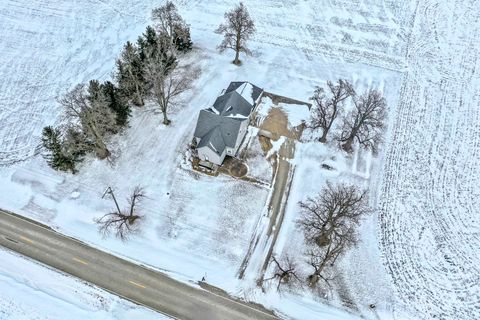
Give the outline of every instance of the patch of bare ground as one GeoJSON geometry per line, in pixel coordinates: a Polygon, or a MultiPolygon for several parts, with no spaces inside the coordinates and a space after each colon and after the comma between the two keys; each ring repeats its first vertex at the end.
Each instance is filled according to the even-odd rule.
{"type": "Polygon", "coordinates": [[[221,173],[229,175],[233,177],[240,178],[245,176],[248,172],[248,167],[241,160],[231,157],[226,157],[221,167],[217,170],[221,173]]]}
{"type": "Polygon", "coordinates": [[[207,168],[201,165],[200,164],[200,159],[196,157],[192,157],[191,159],[192,169],[195,171],[206,174],[212,176],[218,176],[219,173],[218,170],[215,170],[207,168]]]}

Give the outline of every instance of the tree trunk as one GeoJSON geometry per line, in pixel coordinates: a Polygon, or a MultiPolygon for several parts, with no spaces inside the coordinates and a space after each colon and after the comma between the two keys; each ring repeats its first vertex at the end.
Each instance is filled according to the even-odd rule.
{"type": "Polygon", "coordinates": [[[235,58],[233,62],[235,65],[240,65],[239,54],[240,51],[238,50],[236,50],[236,53],[235,58]]]}
{"type": "Polygon", "coordinates": [[[105,146],[102,147],[97,145],[95,149],[96,156],[100,159],[102,160],[110,156],[111,153],[110,152],[105,146]]]}
{"type": "Polygon", "coordinates": [[[319,280],[319,276],[315,273],[308,276],[309,287],[313,287],[317,284],[319,280]]]}
{"type": "Polygon", "coordinates": [[[236,52],[235,58],[233,62],[236,65],[240,65],[241,61],[240,63],[239,56],[241,48],[241,41],[240,43],[241,37],[241,30],[237,28],[236,33],[236,34],[235,52],[236,52]]]}
{"type": "Polygon", "coordinates": [[[135,97],[133,101],[133,104],[137,106],[144,106],[144,101],[142,97],[141,93],[140,93],[137,91],[135,95],[135,97]]]}
{"type": "Polygon", "coordinates": [[[90,126],[89,130],[90,129],[95,139],[95,152],[98,158],[100,159],[104,159],[110,156],[110,152],[104,142],[102,137],[99,135],[93,122],[91,122],[90,126]]]}
{"type": "Polygon", "coordinates": [[[328,130],[324,129],[322,135],[319,139],[319,142],[324,143],[328,142],[327,141],[327,138],[328,130]]]}
{"type": "Polygon", "coordinates": [[[343,150],[349,153],[353,152],[352,151],[352,145],[354,140],[354,136],[351,137],[350,136],[342,146],[343,150]]]}
{"type": "Polygon", "coordinates": [[[163,123],[164,125],[168,125],[172,122],[167,118],[167,114],[166,111],[161,112],[163,113],[163,123]]]}

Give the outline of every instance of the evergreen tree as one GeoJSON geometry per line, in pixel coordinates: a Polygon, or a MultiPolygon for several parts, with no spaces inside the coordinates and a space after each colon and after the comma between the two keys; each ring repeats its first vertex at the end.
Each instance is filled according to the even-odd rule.
{"type": "Polygon", "coordinates": [[[138,38],[137,43],[139,50],[139,56],[141,61],[145,61],[149,57],[156,55],[157,50],[161,49],[160,45],[159,40],[155,31],[151,26],[147,26],[145,32],[138,38]]]}
{"type": "Polygon", "coordinates": [[[129,105],[125,101],[121,95],[118,88],[110,81],[106,81],[101,85],[103,93],[107,99],[108,106],[115,112],[116,116],[116,121],[118,126],[122,127],[126,126],[128,122],[128,118],[131,114],[131,109],[129,105]]]}
{"type": "Polygon", "coordinates": [[[87,90],[88,94],[88,99],[91,103],[92,102],[101,98],[102,92],[102,87],[101,83],[97,80],[94,79],[89,81],[89,85],[87,90]]]}
{"type": "Polygon", "coordinates": [[[175,31],[175,36],[174,43],[178,51],[184,53],[190,51],[192,48],[193,43],[192,43],[190,35],[190,30],[188,26],[182,26],[181,25],[182,29],[177,29],[176,33],[175,31]]]}
{"type": "Polygon", "coordinates": [[[138,106],[144,105],[144,97],[146,92],[143,67],[142,61],[140,55],[139,50],[135,45],[130,42],[127,42],[123,49],[120,57],[116,63],[117,67],[116,78],[121,95],[127,99],[132,101],[132,103],[138,106]]]}
{"type": "Polygon", "coordinates": [[[48,164],[54,169],[64,171],[70,171],[73,173],[77,173],[75,167],[78,162],[82,161],[82,157],[85,153],[70,153],[66,152],[63,140],[59,129],[48,126],[43,129],[42,136],[42,146],[46,149],[48,153],[44,154],[44,158],[46,159],[48,164]]]}
{"type": "Polygon", "coordinates": [[[170,40],[167,34],[163,33],[158,33],[151,26],[147,26],[146,31],[138,38],[137,42],[139,49],[139,54],[143,67],[153,59],[157,60],[159,56],[162,58],[162,62],[168,67],[167,71],[171,69],[176,63],[176,57],[171,53],[170,46],[170,40]]]}
{"type": "Polygon", "coordinates": [[[125,100],[121,95],[118,88],[110,81],[106,81],[102,84],[97,80],[92,80],[89,82],[89,86],[87,90],[88,94],[88,99],[90,103],[94,103],[96,101],[104,101],[106,106],[108,106],[116,115],[116,122],[118,126],[123,127],[128,123],[128,118],[131,112],[130,107],[125,101],[125,100]]]}

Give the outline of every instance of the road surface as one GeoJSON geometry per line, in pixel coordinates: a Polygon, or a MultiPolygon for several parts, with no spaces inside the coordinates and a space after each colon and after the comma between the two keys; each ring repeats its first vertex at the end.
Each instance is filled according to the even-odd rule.
{"type": "Polygon", "coordinates": [[[42,225],[4,211],[0,209],[0,245],[74,276],[94,284],[120,296],[142,305],[146,306],[177,319],[194,320],[268,320],[279,319],[270,312],[245,303],[238,302],[223,295],[192,287],[172,279],[160,273],[117,257],[89,246],[74,239],[62,235],[42,225]]]}

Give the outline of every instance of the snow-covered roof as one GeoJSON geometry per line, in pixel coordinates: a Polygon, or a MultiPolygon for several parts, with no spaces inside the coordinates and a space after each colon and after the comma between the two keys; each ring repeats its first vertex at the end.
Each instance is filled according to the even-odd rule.
{"type": "Polygon", "coordinates": [[[207,146],[215,152],[221,154],[226,147],[235,147],[240,128],[240,123],[247,120],[263,92],[262,89],[248,82],[243,81],[241,82],[231,82],[226,90],[215,101],[212,107],[200,111],[200,113],[194,135],[195,137],[200,139],[199,143],[197,147],[207,146]]]}
{"type": "Polygon", "coordinates": [[[264,90],[254,85],[249,82],[243,81],[239,81],[241,82],[231,82],[227,89],[226,88],[226,93],[233,91],[237,92],[240,95],[251,105],[255,105],[258,101],[259,97],[262,95],[263,91],[264,90]]]}

